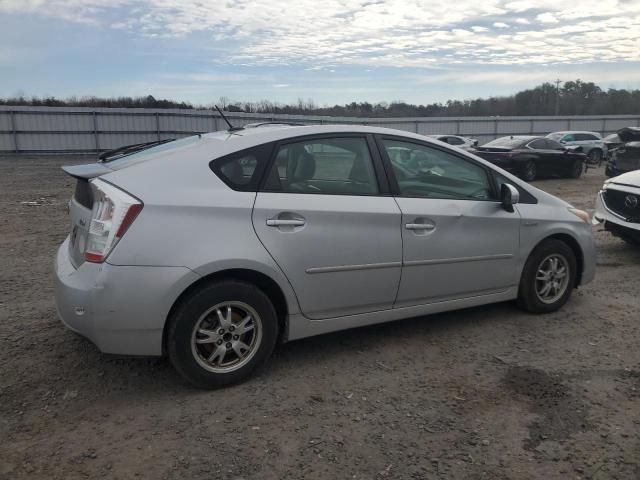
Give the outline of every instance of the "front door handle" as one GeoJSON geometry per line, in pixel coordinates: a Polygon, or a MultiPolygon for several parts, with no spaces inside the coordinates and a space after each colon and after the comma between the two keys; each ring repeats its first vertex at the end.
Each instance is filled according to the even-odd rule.
{"type": "Polygon", "coordinates": [[[266,224],[267,226],[271,226],[275,227],[284,226],[298,227],[306,225],[304,220],[288,219],[273,219],[267,219],[266,224]]]}
{"type": "Polygon", "coordinates": [[[430,231],[435,229],[435,225],[430,223],[407,223],[406,225],[405,223],[405,228],[409,230],[426,230],[430,231]]]}

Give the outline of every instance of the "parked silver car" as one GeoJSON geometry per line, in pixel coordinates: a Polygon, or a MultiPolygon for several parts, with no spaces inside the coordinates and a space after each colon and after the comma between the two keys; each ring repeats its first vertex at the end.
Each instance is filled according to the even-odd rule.
{"type": "Polygon", "coordinates": [[[259,126],[194,136],[136,151],[145,146],[121,150],[97,164],[63,167],[78,182],[70,204],[71,232],[58,251],[55,266],[55,292],[59,315],[69,328],[91,339],[101,351],[118,354],[168,355],[176,370],[197,386],[208,387],[226,385],[244,379],[267,360],[277,343],[344,329],[513,299],[530,312],[553,312],[567,301],[573,288],[592,280],[594,273],[594,247],[588,214],[526,183],[479,158],[416,134],[381,128],[349,126],[259,126]],[[410,162],[395,160],[401,150],[410,162]]]}
{"type": "Polygon", "coordinates": [[[602,160],[607,158],[608,154],[608,150],[606,145],[600,134],[596,132],[582,131],[561,131],[548,134],[547,137],[552,139],[564,145],[573,146],[579,146],[583,149],[581,151],[587,155],[587,160],[589,164],[595,164],[599,165],[602,160]]]}

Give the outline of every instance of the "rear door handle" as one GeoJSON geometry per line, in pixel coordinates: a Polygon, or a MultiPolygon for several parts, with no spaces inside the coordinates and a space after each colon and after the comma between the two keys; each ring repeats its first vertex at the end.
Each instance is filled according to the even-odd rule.
{"type": "Polygon", "coordinates": [[[407,223],[406,225],[405,223],[405,228],[409,230],[433,230],[435,229],[435,225],[430,223],[425,224],[417,223],[407,223]]]}
{"type": "Polygon", "coordinates": [[[268,226],[278,227],[279,226],[291,226],[296,227],[305,226],[305,220],[287,219],[267,219],[266,224],[268,226]]]}

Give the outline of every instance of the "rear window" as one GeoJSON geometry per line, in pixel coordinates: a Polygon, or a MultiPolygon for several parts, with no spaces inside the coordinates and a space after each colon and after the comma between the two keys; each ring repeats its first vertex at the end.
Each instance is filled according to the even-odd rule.
{"type": "Polygon", "coordinates": [[[502,137],[487,143],[482,147],[496,147],[515,148],[523,144],[528,138],[516,137],[502,137]]]}
{"type": "Polygon", "coordinates": [[[200,136],[196,135],[187,137],[166,143],[161,144],[138,152],[127,155],[105,163],[107,167],[113,170],[118,170],[150,159],[149,157],[155,154],[172,150],[187,146],[198,142],[201,138],[200,136]]]}

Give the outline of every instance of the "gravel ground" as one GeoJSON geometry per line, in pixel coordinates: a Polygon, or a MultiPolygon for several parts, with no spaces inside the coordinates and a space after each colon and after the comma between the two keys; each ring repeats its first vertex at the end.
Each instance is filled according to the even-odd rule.
{"type": "MultiPolygon", "coordinates": [[[[0,158],[0,478],[123,478],[190,479],[309,478],[604,479],[640,479],[640,264],[640,250],[597,230],[598,264],[596,281],[576,291],[562,311],[541,317],[527,314],[506,303],[375,326],[293,342],[278,349],[265,373],[241,385],[213,392],[193,390],[180,379],[165,359],[128,359],[104,355],[84,339],[64,329],[56,317],[50,271],[55,250],[69,230],[66,206],[74,182],[59,169],[60,164],[80,162],[82,158],[0,158]]],[[[577,180],[541,180],[536,185],[583,208],[592,208],[594,196],[604,178],[600,168],[577,180]]]]}

